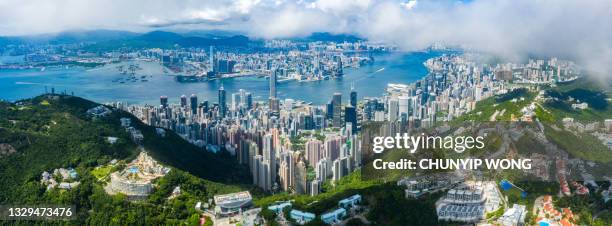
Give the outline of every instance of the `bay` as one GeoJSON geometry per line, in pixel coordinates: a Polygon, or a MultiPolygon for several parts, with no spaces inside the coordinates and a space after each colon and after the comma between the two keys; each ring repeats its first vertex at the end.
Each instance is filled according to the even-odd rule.
{"type": "MultiPolygon", "coordinates": [[[[159,97],[163,95],[168,96],[170,102],[176,103],[181,95],[198,94],[199,101],[207,100],[213,103],[217,102],[217,91],[222,84],[228,95],[228,102],[231,94],[242,89],[252,93],[255,101],[267,101],[269,90],[267,78],[257,77],[248,77],[232,78],[194,83],[181,83],[176,81],[173,76],[164,74],[160,63],[137,61],[142,69],[137,72],[136,77],[145,76],[146,82],[139,81],[120,83],[116,80],[128,77],[119,73],[116,67],[120,64],[127,65],[131,62],[124,62],[91,69],[75,67],[69,68],[48,68],[43,71],[39,69],[16,70],[0,69],[0,99],[12,101],[33,97],[44,93],[46,86],[50,93],[52,87],[58,92],[66,92],[99,102],[111,102],[120,101],[132,104],[159,104],[159,97]]],[[[348,95],[353,84],[360,99],[366,96],[381,96],[389,83],[411,83],[425,76],[428,72],[423,63],[429,58],[440,56],[444,52],[430,51],[428,52],[406,52],[381,54],[375,55],[375,62],[356,68],[346,68],[344,78],[310,82],[284,81],[277,85],[278,97],[282,99],[289,98],[311,102],[315,104],[325,104],[336,91],[342,93],[343,102],[348,100],[348,95]]]]}

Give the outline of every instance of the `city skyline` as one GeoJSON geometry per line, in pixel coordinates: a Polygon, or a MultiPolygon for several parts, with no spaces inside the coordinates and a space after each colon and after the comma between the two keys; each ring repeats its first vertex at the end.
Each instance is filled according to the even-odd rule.
{"type": "Polygon", "coordinates": [[[612,1],[497,0],[218,0],[86,1],[0,0],[0,171],[0,224],[19,224],[37,219],[39,224],[92,225],[284,225],[416,225],[481,224],[511,226],[532,225],[549,226],[612,225],[612,201],[612,76],[612,1]]]}

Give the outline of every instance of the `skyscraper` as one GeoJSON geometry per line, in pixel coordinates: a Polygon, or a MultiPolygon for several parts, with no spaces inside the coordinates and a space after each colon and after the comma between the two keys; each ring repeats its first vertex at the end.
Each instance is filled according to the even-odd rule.
{"type": "Polygon", "coordinates": [[[245,139],[241,139],[239,142],[238,151],[237,153],[238,161],[240,164],[249,164],[250,166],[249,159],[250,161],[249,154],[249,150],[250,146],[249,141],[245,139]]]}
{"type": "Polygon", "coordinates": [[[245,103],[246,101],[246,107],[247,109],[251,109],[253,107],[253,103],[252,94],[249,92],[248,92],[245,94],[246,98],[245,103]]]}
{"type": "Polygon", "coordinates": [[[246,108],[246,91],[243,89],[239,89],[239,106],[242,108],[246,108]]]}
{"type": "Polygon", "coordinates": [[[339,180],[342,176],[343,178],[342,171],[342,161],[339,159],[337,159],[333,161],[332,166],[332,176],[333,174],[332,180],[335,181],[339,180]]]}
{"type": "Polygon", "coordinates": [[[210,46],[209,49],[209,63],[210,69],[209,67],[209,72],[214,72],[214,46],[210,46]]]}
{"type": "Polygon", "coordinates": [[[316,166],[318,162],[322,157],[322,152],[323,146],[321,141],[315,139],[311,139],[305,143],[305,152],[306,150],[305,156],[308,161],[310,166],[316,166]]]}
{"type": "Polygon", "coordinates": [[[192,94],[190,97],[190,105],[192,112],[193,115],[197,114],[197,109],[198,105],[197,105],[198,103],[196,94],[192,94]]]}
{"type": "Polygon", "coordinates": [[[265,160],[264,159],[262,166],[261,176],[262,174],[264,179],[261,187],[266,191],[268,191],[272,189],[272,185],[273,183],[270,176],[271,176],[270,169],[271,169],[270,162],[265,160]]]}
{"type": "Polygon", "coordinates": [[[333,161],[332,168],[332,172],[333,180],[336,181],[345,176],[348,174],[349,159],[346,157],[342,158],[340,158],[333,161]]]}
{"type": "Polygon", "coordinates": [[[281,160],[279,168],[279,175],[281,188],[285,191],[289,190],[290,186],[290,176],[291,178],[288,162],[284,161],[281,160]]]}
{"type": "Polygon", "coordinates": [[[167,107],[168,103],[168,99],[167,96],[161,96],[160,99],[160,103],[163,108],[167,107]]]}
{"type": "Polygon", "coordinates": [[[350,100],[350,105],[356,108],[357,106],[357,92],[355,90],[353,85],[351,85],[350,100]]]}
{"type": "Polygon", "coordinates": [[[187,104],[187,99],[186,95],[181,95],[180,100],[181,107],[185,107],[187,104]]]}
{"type": "Polygon", "coordinates": [[[209,104],[207,100],[206,100],[201,103],[202,107],[204,113],[207,113],[209,109],[209,104]]]}
{"type": "Polygon", "coordinates": [[[270,91],[269,96],[271,98],[276,98],[277,96],[276,86],[277,84],[277,70],[273,70],[270,76],[269,81],[269,87],[270,91]]]}
{"type": "Polygon", "coordinates": [[[333,117],[334,107],[333,102],[331,99],[326,105],[326,118],[328,119],[332,119],[333,117]]]}
{"type": "Polygon", "coordinates": [[[278,99],[277,98],[277,93],[276,89],[277,81],[277,70],[273,70],[273,71],[270,76],[269,81],[269,87],[270,91],[269,98],[269,106],[270,110],[273,114],[277,114],[279,112],[280,104],[278,99]]]}
{"type": "Polygon", "coordinates": [[[319,161],[316,165],[315,169],[316,179],[322,182],[326,180],[328,173],[329,175],[328,168],[328,162],[326,158],[323,158],[319,160],[319,161]]]}
{"type": "Polygon", "coordinates": [[[265,134],[263,138],[263,146],[262,150],[264,158],[264,161],[268,161],[268,163],[270,167],[269,172],[269,176],[271,179],[272,183],[274,183],[276,178],[276,153],[274,145],[274,142],[272,134],[265,134]]]}
{"type": "Polygon", "coordinates": [[[325,139],[324,145],[325,151],[324,157],[330,161],[334,161],[338,158],[340,153],[341,137],[336,135],[330,135],[325,138],[325,139]]]}
{"type": "Polygon", "coordinates": [[[253,158],[252,162],[252,166],[251,170],[253,179],[253,184],[259,186],[260,184],[260,172],[262,167],[261,165],[263,162],[263,156],[261,155],[255,155],[253,158]]]}
{"type": "Polygon", "coordinates": [[[219,110],[220,117],[223,118],[225,117],[227,108],[226,101],[226,92],[224,89],[223,85],[221,85],[218,92],[219,110]]]}
{"type": "Polygon", "coordinates": [[[309,194],[312,196],[315,196],[319,194],[320,190],[320,181],[315,179],[316,180],[311,181],[310,184],[310,190],[309,194]]]}
{"type": "Polygon", "coordinates": [[[341,93],[336,92],[336,93],[333,94],[332,102],[333,106],[333,114],[332,125],[335,127],[340,127],[342,123],[341,114],[341,93]]]}
{"type": "Polygon", "coordinates": [[[399,108],[399,104],[397,99],[394,98],[389,100],[388,109],[388,120],[391,121],[397,121],[399,108]]]}
{"type": "Polygon", "coordinates": [[[342,60],[341,56],[337,56],[335,57],[336,63],[336,67],[337,65],[335,76],[339,77],[343,76],[343,67],[342,60]]]}
{"type": "Polygon", "coordinates": [[[238,93],[232,93],[231,96],[231,103],[230,110],[235,111],[237,110],[240,104],[240,94],[238,93]]]}
{"type": "Polygon", "coordinates": [[[350,105],[345,107],[345,123],[351,123],[352,129],[351,133],[355,134],[357,126],[357,117],[356,110],[354,106],[353,106],[350,105]]]}
{"type": "Polygon", "coordinates": [[[292,186],[293,188],[294,178],[294,173],[293,152],[291,151],[286,151],[288,152],[283,152],[280,156],[280,166],[279,173],[280,183],[283,190],[288,191],[292,186]]]}
{"type": "Polygon", "coordinates": [[[409,114],[410,104],[411,98],[407,96],[403,95],[398,97],[398,115],[406,114],[407,115],[409,114]]]}
{"type": "Polygon", "coordinates": [[[307,169],[305,164],[302,160],[296,164],[295,171],[295,189],[296,193],[301,194],[307,194],[307,169]]]}

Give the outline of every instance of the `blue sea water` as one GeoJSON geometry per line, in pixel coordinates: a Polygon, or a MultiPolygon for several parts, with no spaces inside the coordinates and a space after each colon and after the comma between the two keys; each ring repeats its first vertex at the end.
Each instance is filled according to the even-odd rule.
{"type": "MultiPolygon", "coordinates": [[[[116,64],[92,69],[80,68],[48,68],[43,71],[38,69],[18,70],[0,70],[0,99],[12,101],[33,97],[44,93],[46,86],[50,92],[52,86],[56,92],[66,92],[99,102],[123,101],[132,104],[158,104],[160,96],[164,95],[168,96],[170,102],[177,102],[181,95],[198,94],[199,101],[206,100],[217,103],[217,91],[221,85],[227,90],[229,99],[230,94],[242,89],[252,93],[255,100],[266,100],[269,94],[267,78],[253,77],[232,78],[196,83],[178,83],[173,76],[163,74],[160,64],[152,62],[138,62],[142,68],[137,74],[138,79],[142,75],[147,75],[147,82],[138,81],[134,82],[129,81],[122,84],[113,81],[117,79],[127,77],[118,72],[116,64]]],[[[345,69],[345,74],[343,78],[312,82],[302,82],[292,81],[280,82],[277,87],[279,98],[291,98],[319,104],[323,104],[330,100],[333,92],[341,92],[343,96],[343,101],[347,101],[351,86],[353,83],[360,99],[366,96],[382,96],[388,83],[408,83],[413,82],[425,76],[428,72],[422,63],[427,59],[441,55],[443,52],[406,52],[375,55],[375,61],[359,68],[345,69]]]]}

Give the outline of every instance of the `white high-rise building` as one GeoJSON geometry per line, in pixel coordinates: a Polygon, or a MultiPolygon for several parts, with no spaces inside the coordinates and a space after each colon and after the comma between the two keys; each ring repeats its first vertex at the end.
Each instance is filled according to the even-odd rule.
{"type": "Polygon", "coordinates": [[[340,159],[337,159],[333,161],[332,172],[332,180],[335,181],[339,180],[343,175],[342,174],[342,167],[340,159]]]}
{"type": "Polygon", "coordinates": [[[325,181],[329,173],[328,172],[328,162],[326,158],[324,158],[317,162],[317,164],[315,170],[317,180],[321,181],[325,181]]]}
{"type": "Polygon", "coordinates": [[[315,179],[316,180],[311,181],[310,184],[310,195],[313,196],[318,195],[320,191],[320,186],[321,182],[320,181],[315,179]]]}
{"type": "Polygon", "coordinates": [[[294,186],[294,180],[295,182],[294,173],[295,168],[294,166],[293,155],[293,151],[287,151],[282,153],[281,153],[280,157],[279,176],[280,180],[280,184],[283,190],[287,191],[290,188],[294,186]]]}
{"type": "Polygon", "coordinates": [[[274,147],[273,142],[274,142],[272,134],[265,134],[263,138],[263,160],[266,161],[270,164],[270,176],[273,184],[275,182],[276,174],[276,150],[274,150],[274,147]]]}
{"type": "Polygon", "coordinates": [[[411,98],[407,96],[402,96],[398,97],[398,115],[406,114],[407,115],[409,114],[410,104],[410,102],[411,98]]]}
{"type": "Polygon", "coordinates": [[[387,113],[389,122],[390,121],[397,121],[398,117],[399,107],[398,100],[396,99],[390,99],[388,105],[388,113],[387,113]]]}
{"type": "Polygon", "coordinates": [[[333,175],[332,174],[333,180],[334,181],[336,181],[345,176],[348,175],[350,167],[350,159],[347,157],[343,157],[345,158],[340,158],[335,160],[333,163],[332,169],[333,175]]]}
{"type": "Polygon", "coordinates": [[[240,94],[238,93],[232,93],[231,98],[231,105],[230,107],[232,111],[236,111],[238,109],[240,102],[240,94]]]}

